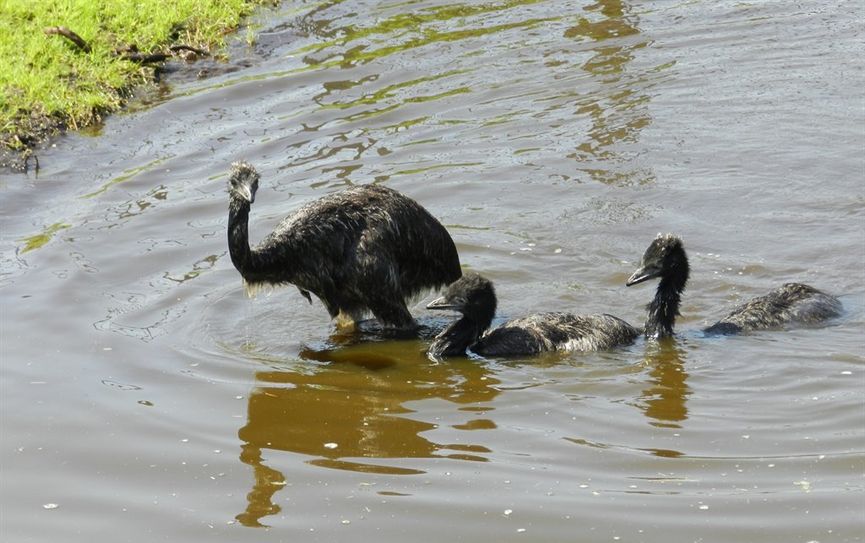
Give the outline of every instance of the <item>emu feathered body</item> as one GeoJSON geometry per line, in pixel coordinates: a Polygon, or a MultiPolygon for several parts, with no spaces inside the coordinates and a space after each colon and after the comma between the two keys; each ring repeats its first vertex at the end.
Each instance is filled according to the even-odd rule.
{"type": "MultiPolygon", "coordinates": [[[[808,285],[797,283],[787,283],[763,296],[755,298],[736,308],[725,317],[703,330],[709,334],[735,334],[766,329],[779,328],[788,325],[805,325],[819,323],[840,315],[842,311],[842,304],[837,298],[808,285]]],[[[660,278],[655,297],[647,308],[647,318],[644,332],[647,337],[662,337],[672,335],[683,291],[687,283],[689,270],[687,257],[681,239],[671,234],[659,234],[646,250],[641,260],[640,266],[625,284],[629,286],[654,278],[660,278]]]]}
{"type": "Polygon", "coordinates": [[[589,315],[576,315],[568,313],[544,313],[511,320],[492,330],[487,332],[495,313],[497,301],[492,283],[478,274],[467,274],[447,288],[443,296],[427,305],[431,309],[447,309],[459,311],[463,316],[443,330],[433,341],[428,351],[429,356],[434,359],[451,356],[464,356],[467,350],[482,356],[526,356],[552,351],[596,351],[631,343],[639,335],[639,331],[621,319],[607,314],[589,315]]]}
{"type": "Polygon", "coordinates": [[[763,296],[757,297],[738,307],[714,324],[703,330],[711,334],[735,334],[748,331],[782,327],[789,324],[807,325],[820,323],[840,315],[842,311],[842,304],[836,297],[805,284],[797,283],[787,283],[763,296]]]}
{"type": "Polygon", "coordinates": [[[286,218],[254,248],[250,248],[248,240],[248,215],[258,184],[259,175],[251,165],[241,161],[232,165],[229,183],[230,196],[228,238],[231,260],[242,276],[248,289],[253,291],[260,286],[294,284],[308,300],[310,292],[320,298],[332,318],[339,318],[342,324],[359,320],[370,312],[386,327],[409,328],[415,324],[405,303],[430,289],[437,289],[458,279],[461,271],[457,250],[447,230],[418,203],[394,190],[378,185],[356,186],[325,196],[302,207],[286,218]]]}
{"type": "Polygon", "coordinates": [[[508,321],[480,338],[471,350],[481,355],[494,356],[525,355],[551,351],[569,352],[573,351],[588,352],[604,350],[620,345],[632,343],[640,331],[618,317],[607,314],[578,315],[560,312],[533,315],[508,321]]]}

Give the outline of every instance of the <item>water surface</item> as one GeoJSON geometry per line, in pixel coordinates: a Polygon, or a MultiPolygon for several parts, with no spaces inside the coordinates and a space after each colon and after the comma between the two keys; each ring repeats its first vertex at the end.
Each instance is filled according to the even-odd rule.
{"type": "MultiPolygon", "coordinates": [[[[0,179],[0,405],[2,409],[0,518],[3,541],[90,541],[110,533],[115,541],[559,541],[671,541],[850,542],[865,539],[865,339],[865,103],[860,6],[853,2],[641,2],[609,1],[389,2],[290,2],[255,17],[257,44],[234,44],[228,73],[192,82],[178,77],[130,112],[110,118],[97,137],[71,134],[40,155],[41,172],[0,179]],[[502,318],[549,310],[609,312],[639,324],[652,287],[623,287],[644,249],[658,231],[683,235],[693,266],[676,339],[607,352],[522,360],[461,359],[435,364],[422,354],[428,341],[335,337],[325,309],[286,289],[248,300],[226,253],[227,169],[238,158],[254,163],[263,177],[250,218],[255,240],[304,202],[351,184],[382,183],[416,198],[449,228],[466,266],[496,281],[502,318]],[[695,331],[743,300],[788,281],[803,281],[841,296],[847,314],[827,327],[708,339],[695,331]]],[[[424,310],[432,294],[411,309],[433,331],[452,318],[424,310]]]]}

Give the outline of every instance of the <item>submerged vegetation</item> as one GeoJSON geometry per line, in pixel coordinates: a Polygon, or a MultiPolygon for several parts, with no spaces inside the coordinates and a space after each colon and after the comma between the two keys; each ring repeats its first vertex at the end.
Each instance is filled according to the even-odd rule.
{"type": "Polygon", "coordinates": [[[134,58],[130,51],[146,55],[171,53],[168,46],[180,44],[197,49],[210,49],[220,45],[224,36],[237,28],[242,17],[266,0],[106,0],[0,0],[0,151],[23,151],[64,127],[77,129],[97,122],[103,115],[120,107],[131,88],[153,78],[153,68],[134,58]]]}

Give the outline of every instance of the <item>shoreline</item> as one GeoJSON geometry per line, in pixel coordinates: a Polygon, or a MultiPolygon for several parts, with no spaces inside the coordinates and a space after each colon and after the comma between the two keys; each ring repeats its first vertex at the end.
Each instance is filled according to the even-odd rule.
{"type": "Polygon", "coordinates": [[[0,114],[0,170],[22,173],[39,168],[37,152],[63,133],[95,126],[133,100],[136,90],[158,82],[164,77],[210,58],[210,65],[196,77],[205,78],[221,72],[213,64],[225,61],[226,40],[241,28],[242,21],[260,7],[277,5],[277,0],[244,0],[218,1],[177,0],[167,9],[156,0],[140,0],[132,6],[115,0],[72,0],[66,8],[52,11],[50,3],[37,0],[27,6],[0,0],[0,114]]]}

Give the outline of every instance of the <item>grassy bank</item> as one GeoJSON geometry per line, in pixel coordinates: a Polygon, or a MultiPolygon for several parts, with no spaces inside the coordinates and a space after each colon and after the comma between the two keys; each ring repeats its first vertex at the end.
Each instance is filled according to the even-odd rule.
{"type": "Polygon", "coordinates": [[[122,105],[124,95],[131,87],[152,77],[153,68],[123,59],[118,50],[133,45],[142,53],[167,52],[170,44],[182,44],[211,50],[219,46],[225,34],[237,28],[241,17],[249,13],[255,5],[274,2],[264,0],[84,0],[0,0],[0,150],[23,150],[56,131],[67,127],[75,129],[89,125],[122,105]],[[59,26],[68,28],[84,40],[89,51],[60,35],[45,33],[45,29],[59,26]]]}

